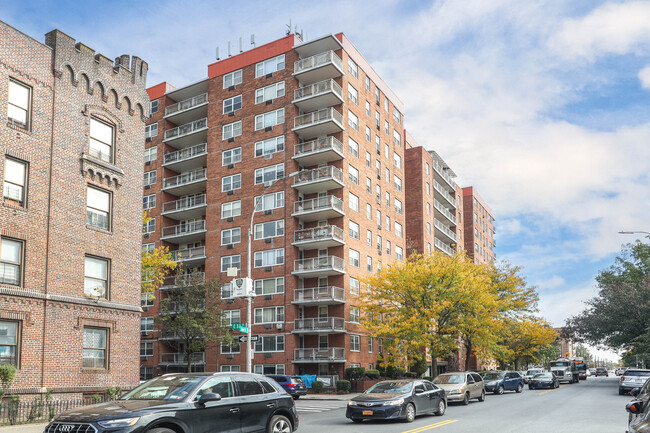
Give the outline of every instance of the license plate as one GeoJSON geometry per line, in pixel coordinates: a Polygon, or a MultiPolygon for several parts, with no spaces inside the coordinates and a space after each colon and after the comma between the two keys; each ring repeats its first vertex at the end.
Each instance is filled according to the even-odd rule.
{"type": "Polygon", "coordinates": [[[373,411],[371,410],[363,410],[362,413],[362,415],[373,415],[373,411]]]}

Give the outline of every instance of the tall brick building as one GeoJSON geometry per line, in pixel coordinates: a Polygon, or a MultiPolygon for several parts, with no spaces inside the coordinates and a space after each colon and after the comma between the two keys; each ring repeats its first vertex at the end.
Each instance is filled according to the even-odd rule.
{"type": "Polygon", "coordinates": [[[147,98],[146,83],[147,64],[138,58],[122,55],[114,62],[58,30],[48,33],[44,45],[0,21],[0,175],[3,185],[0,213],[0,361],[17,365],[18,372],[11,391],[18,394],[37,393],[54,390],[56,396],[102,391],[109,386],[131,387],[138,383],[138,354],[140,310],[140,292],[142,157],[147,98]]]}
{"type": "Polygon", "coordinates": [[[492,211],[489,206],[472,186],[462,188],[465,238],[465,248],[467,255],[471,258],[478,264],[493,262],[495,260],[494,219],[492,211]]]}

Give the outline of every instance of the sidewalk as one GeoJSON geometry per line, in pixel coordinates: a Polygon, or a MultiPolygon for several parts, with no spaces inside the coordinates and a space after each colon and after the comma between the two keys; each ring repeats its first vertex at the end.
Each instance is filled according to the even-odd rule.
{"type": "Polygon", "coordinates": [[[28,424],[12,426],[6,426],[0,427],[0,433],[43,433],[48,423],[39,423],[37,424],[28,424]]]}

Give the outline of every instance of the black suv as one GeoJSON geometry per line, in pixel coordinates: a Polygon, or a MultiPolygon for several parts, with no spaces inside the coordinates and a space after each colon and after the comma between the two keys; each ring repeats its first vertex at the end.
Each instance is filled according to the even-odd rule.
{"type": "Polygon", "coordinates": [[[298,429],[298,419],[293,399],[275,382],[257,374],[241,373],[189,373],[185,374],[167,374],[144,383],[117,400],[74,409],[60,414],[45,428],[45,433],[64,432],[68,433],[117,431],[124,433],[167,433],[216,432],[225,433],[245,431],[262,431],[280,433],[290,433],[298,429]]]}

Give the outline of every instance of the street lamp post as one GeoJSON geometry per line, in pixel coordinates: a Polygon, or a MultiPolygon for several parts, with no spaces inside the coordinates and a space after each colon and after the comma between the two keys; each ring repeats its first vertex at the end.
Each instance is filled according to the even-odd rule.
{"type": "Polygon", "coordinates": [[[650,232],[642,231],[620,231],[617,233],[622,234],[645,234],[647,238],[648,236],[650,239],[650,232]]]}

